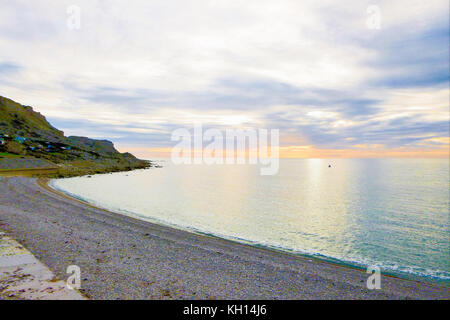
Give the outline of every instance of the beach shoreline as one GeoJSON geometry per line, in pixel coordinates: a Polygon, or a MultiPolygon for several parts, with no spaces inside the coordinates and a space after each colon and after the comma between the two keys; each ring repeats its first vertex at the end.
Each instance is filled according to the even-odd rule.
{"type": "Polygon", "coordinates": [[[79,265],[82,271],[82,292],[94,299],[450,299],[450,289],[444,285],[429,283],[382,275],[382,290],[369,290],[365,287],[368,274],[363,270],[306,256],[300,256],[176,229],[140,220],[101,209],[71,197],[48,186],[48,180],[40,180],[14,177],[0,179],[0,225],[48,266],[61,278],[65,277],[65,269],[72,264],[79,265]]]}
{"type": "MultiPolygon", "coordinates": [[[[290,256],[317,261],[321,263],[328,263],[336,267],[341,267],[353,269],[363,272],[368,271],[364,266],[349,262],[339,260],[324,256],[319,256],[311,254],[290,251],[280,248],[263,245],[240,239],[235,239],[224,237],[211,233],[203,232],[198,230],[186,228],[161,222],[150,218],[126,212],[115,211],[89,202],[83,199],[55,187],[51,185],[51,181],[55,179],[45,178],[37,178],[37,183],[43,188],[60,196],[98,210],[103,210],[110,213],[127,216],[132,219],[149,222],[149,223],[194,234],[202,237],[206,237],[216,239],[220,241],[226,241],[245,245],[263,250],[267,250],[290,256]]],[[[446,286],[445,280],[441,280],[430,277],[428,278],[410,274],[395,273],[390,270],[383,270],[383,276],[386,277],[398,278],[403,280],[430,283],[446,286]]]]}

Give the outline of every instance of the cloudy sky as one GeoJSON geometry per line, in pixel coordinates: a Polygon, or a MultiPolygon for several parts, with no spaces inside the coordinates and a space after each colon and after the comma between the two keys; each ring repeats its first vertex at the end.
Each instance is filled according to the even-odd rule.
{"type": "Polygon", "coordinates": [[[448,157],[449,147],[449,2],[445,0],[346,1],[256,0],[189,0],[142,1],[106,0],[0,0],[0,95],[34,107],[68,135],[81,135],[112,140],[121,151],[130,151],[142,157],[165,156],[174,144],[170,139],[172,130],[182,127],[191,128],[195,122],[213,128],[257,128],[280,129],[281,153],[283,157],[424,157],[448,157]],[[80,11],[79,29],[76,23],[77,7],[80,11]]]}

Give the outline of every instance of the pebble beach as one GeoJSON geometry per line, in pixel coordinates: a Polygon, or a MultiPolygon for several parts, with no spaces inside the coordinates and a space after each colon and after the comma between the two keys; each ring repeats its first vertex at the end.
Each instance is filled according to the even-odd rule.
{"type": "Polygon", "coordinates": [[[284,253],[184,231],[143,221],[94,207],[53,190],[42,180],[20,177],[0,177],[0,228],[30,251],[60,279],[67,279],[67,266],[76,265],[81,269],[81,293],[89,299],[450,299],[450,288],[444,285],[383,276],[380,290],[367,290],[366,282],[369,275],[363,270],[338,265],[304,256],[296,256],[284,253]]]}

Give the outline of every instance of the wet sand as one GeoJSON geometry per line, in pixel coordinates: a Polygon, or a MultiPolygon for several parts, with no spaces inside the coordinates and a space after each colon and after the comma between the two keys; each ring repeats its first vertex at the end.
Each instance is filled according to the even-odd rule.
{"type": "Polygon", "coordinates": [[[91,299],[450,299],[450,290],[448,286],[382,276],[380,290],[368,290],[365,285],[368,275],[364,271],[318,260],[250,246],[229,241],[195,234],[146,222],[97,208],[68,197],[39,184],[36,179],[17,177],[0,177],[0,227],[29,250],[61,279],[67,279],[66,269],[70,265],[77,265],[81,268],[82,292],[91,299]]]}

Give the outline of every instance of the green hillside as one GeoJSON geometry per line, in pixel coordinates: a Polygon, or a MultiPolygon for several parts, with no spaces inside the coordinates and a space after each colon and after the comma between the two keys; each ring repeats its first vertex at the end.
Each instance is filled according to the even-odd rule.
{"type": "Polygon", "coordinates": [[[48,122],[40,113],[33,111],[32,107],[24,106],[4,97],[0,96],[0,133],[12,135],[26,136],[35,138],[39,137],[53,141],[61,141],[64,139],[64,135],[62,131],[58,130],[52,126],[48,122]]]}
{"type": "Polygon", "coordinates": [[[113,143],[107,140],[98,140],[85,137],[65,137],[63,132],[52,126],[43,115],[35,111],[29,106],[25,106],[4,97],[0,96],[0,158],[41,158],[56,164],[59,168],[57,176],[69,176],[136,169],[151,166],[148,161],[140,160],[128,153],[120,153],[114,147],[113,143]]]}

